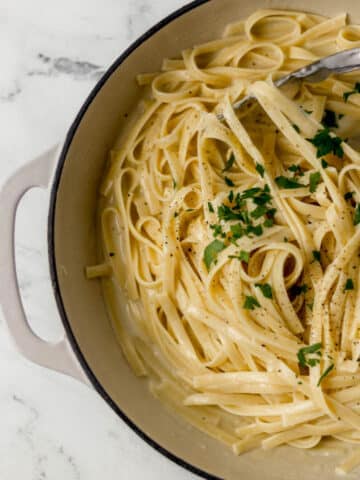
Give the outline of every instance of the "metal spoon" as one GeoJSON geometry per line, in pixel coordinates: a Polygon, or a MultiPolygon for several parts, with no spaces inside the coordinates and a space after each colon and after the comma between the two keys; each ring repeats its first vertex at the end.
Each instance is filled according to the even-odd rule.
{"type": "MultiPolygon", "coordinates": [[[[346,73],[360,68],[360,48],[355,48],[353,49],[345,50],[335,54],[323,58],[313,63],[307,65],[275,81],[274,84],[277,87],[281,87],[290,81],[306,79],[307,82],[316,83],[324,80],[334,73],[346,73]]],[[[232,107],[237,110],[256,97],[249,95],[236,102],[232,107]]],[[[222,121],[224,120],[223,114],[218,114],[217,118],[222,121]]]]}

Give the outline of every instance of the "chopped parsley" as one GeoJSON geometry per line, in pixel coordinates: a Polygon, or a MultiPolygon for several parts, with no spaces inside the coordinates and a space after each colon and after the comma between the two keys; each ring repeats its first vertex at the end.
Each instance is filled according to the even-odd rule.
{"type": "Polygon", "coordinates": [[[235,185],[231,179],[227,177],[224,177],[225,182],[227,186],[234,187],[235,185]]]}
{"type": "Polygon", "coordinates": [[[294,297],[307,293],[308,289],[308,286],[305,284],[301,285],[294,285],[290,288],[289,292],[292,297],[294,297]]]}
{"type": "Polygon", "coordinates": [[[297,176],[302,176],[305,174],[302,171],[301,167],[298,165],[294,164],[289,167],[288,166],[288,170],[294,173],[296,177],[297,176]]]}
{"type": "Polygon", "coordinates": [[[274,225],[274,221],[273,218],[268,218],[264,221],[263,225],[265,225],[263,226],[269,228],[273,226],[274,225]]]}
{"type": "Polygon", "coordinates": [[[297,354],[298,362],[301,367],[305,367],[307,366],[314,367],[315,365],[320,363],[320,359],[309,355],[315,354],[316,356],[321,357],[321,355],[322,343],[316,343],[309,346],[301,348],[298,352],[297,354]]]}
{"type": "Polygon", "coordinates": [[[232,203],[234,199],[234,193],[232,189],[229,193],[228,198],[229,202],[232,203]]]}
{"type": "Polygon", "coordinates": [[[313,172],[315,173],[311,173],[309,179],[310,177],[310,192],[313,193],[315,192],[319,183],[321,179],[321,175],[320,172],[313,172]]]}
{"type": "Polygon", "coordinates": [[[354,290],[354,284],[352,279],[350,278],[349,277],[346,281],[344,289],[344,291],[354,290]]]}
{"type": "Polygon", "coordinates": [[[328,163],[325,159],[321,159],[321,164],[322,168],[326,169],[327,168],[329,164],[328,163]]]}
{"type": "Polygon", "coordinates": [[[210,225],[210,227],[213,231],[213,235],[214,237],[221,236],[223,238],[227,237],[225,236],[227,235],[223,232],[222,227],[220,224],[214,224],[210,225]]]}
{"type": "Polygon", "coordinates": [[[251,296],[245,296],[245,301],[243,305],[243,307],[244,309],[253,310],[258,307],[260,307],[260,305],[258,301],[255,297],[251,296]]]}
{"type": "MultiPolygon", "coordinates": [[[[241,196],[242,196],[243,199],[253,198],[253,197],[263,191],[262,190],[262,189],[258,187],[255,187],[245,190],[244,191],[241,196]]],[[[268,191],[266,190],[264,189],[264,191],[268,191]]]]}
{"type": "Polygon", "coordinates": [[[260,289],[265,298],[273,299],[272,289],[270,284],[264,283],[266,284],[255,284],[255,287],[261,288],[260,289]]]}
{"type": "Polygon", "coordinates": [[[326,109],[324,112],[324,115],[321,123],[325,126],[323,127],[332,128],[338,128],[338,126],[336,114],[334,111],[326,109]]]}
{"type": "Polygon", "coordinates": [[[238,255],[232,255],[228,257],[231,258],[238,259],[239,261],[243,261],[246,263],[248,263],[250,258],[250,253],[245,251],[241,250],[238,255]]]}
{"type": "Polygon", "coordinates": [[[225,172],[231,169],[235,161],[235,158],[234,153],[231,153],[230,157],[229,158],[226,162],[225,166],[222,170],[222,172],[225,172]]]}
{"type": "Polygon", "coordinates": [[[257,219],[263,216],[267,213],[268,210],[266,206],[264,205],[258,205],[250,214],[252,218],[257,219]]]}
{"type": "Polygon", "coordinates": [[[344,199],[346,200],[348,200],[352,199],[355,192],[351,191],[348,191],[350,192],[346,192],[344,195],[344,199]]]}
{"type": "Polygon", "coordinates": [[[323,129],[318,131],[313,138],[308,138],[307,140],[314,145],[317,149],[317,158],[319,158],[330,153],[332,153],[337,156],[342,158],[344,154],[341,144],[343,140],[339,137],[330,135],[330,131],[327,127],[323,129]]]}
{"type": "Polygon", "coordinates": [[[343,94],[343,98],[345,102],[347,102],[349,97],[354,94],[360,93],[360,82],[356,82],[353,90],[346,92],[343,94]]]}
{"type": "Polygon", "coordinates": [[[313,252],[312,250],[312,256],[313,254],[314,261],[316,261],[320,262],[321,260],[321,256],[320,251],[318,251],[314,250],[313,252]]]}
{"type": "Polygon", "coordinates": [[[208,202],[208,210],[212,213],[214,213],[214,208],[211,202],[208,202]]]}
{"type": "Polygon", "coordinates": [[[241,238],[244,234],[245,233],[243,228],[241,224],[239,223],[230,226],[230,230],[232,234],[232,238],[235,240],[241,238]]]}
{"type": "Polygon", "coordinates": [[[173,179],[173,188],[176,189],[177,187],[177,181],[176,183],[175,179],[173,179]]]}
{"type": "Polygon", "coordinates": [[[298,125],[294,124],[292,124],[292,125],[294,129],[297,133],[300,133],[300,129],[298,125]]]}
{"type": "Polygon", "coordinates": [[[265,170],[263,166],[261,164],[257,163],[256,164],[256,170],[260,175],[263,179],[264,176],[265,170]]]}
{"type": "Polygon", "coordinates": [[[320,377],[318,382],[317,385],[319,387],[322,381],[334,368],[334,364],[331,364],[322,374],[320,377]]]}
{"type": "Polygon", "coordinates": [[[301,188],[305,186],[301,184],[296,181],[296,180],[288,178],[284,176],[279,176],[275,178],[275,181],[278,187],[281,188],[286,189],[290,189],[301,188]]]}
{"type": "Polygon", "coordinates": [[[252,234],[252,233],[256,235],[257,236],[261,236],[263,232],[263,229],[261,225],[256,225],[256,226],[249,224],[246,228],[246,233],[248,234],[252,234]]]}
{"type": "Polygon", "coordinates": [[[205,264],[207,268],[207,270],[209,270],[212,263],[216,261],[217,259],[218,254],[226,248],[226,245],[222,242],[216,239],[207,246],[204,251],[204,255],[203,259],[205,264]]]}
{"type": "Polygon", "coordinates": [[[359,224],[360,222],[360,204],[357,204],[355,211],[354,216],[353,222],[355,226],[359,224]]]}

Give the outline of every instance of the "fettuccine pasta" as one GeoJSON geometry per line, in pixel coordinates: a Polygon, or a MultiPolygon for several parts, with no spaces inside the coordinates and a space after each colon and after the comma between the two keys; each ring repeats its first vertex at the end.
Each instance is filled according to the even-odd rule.
{"type": "MultiPolygon", "coordinates": [[[[269,449],[285,444],[304,449],[315,447],[326,436],[352,444],[360,444],[360,156],[356,148],[360,110],[360,84],[355,73],[332,77],[318,84],[292,83],[279,90],[272,81],[324,56],[360,45],[360,26],[348,25],[345,13],[331,19],[295,11],[260,10],[247,19],[228,26],[222,38],[184,51],[178,59],[165,59],[160,73],[139,75],[138,80],[147,93],[140,114],[113,151],[102,186],[99,205],[102,263],[88,268],[88,277],[102,277],[105,296],[118,340],[127,359],[137,375],[148,376],[151,392],[198,428],[231,447],[236,454],[258,447],[269,449]],[[257,99],[237,112],[231,105],[249,93],[257,99]],[[127,316],[125,320],[119,299],[120,290],[127,295],[127,316]]],[[[354,451],[338,468],[345,473],[360,463],[360,451],[354,451]]]]}

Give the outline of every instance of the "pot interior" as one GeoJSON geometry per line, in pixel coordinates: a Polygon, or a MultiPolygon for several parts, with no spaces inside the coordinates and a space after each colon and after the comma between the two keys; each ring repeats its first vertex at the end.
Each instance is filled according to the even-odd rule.
{"type": "Polygon", "coordinates": [[[55,181],[60,183],[53,193],[55,203],[54,218],[50,214],[49,221],[53,226],[54,255],[57,281],[55,288],[60,294],[59,300],[65,323],[69,328],[83,359],[97,381],[99,392],[113,401],[113,407],[122,413],[152,440],[182,461],[213,476],[233,480],[237,479],[262,480],[335,479],[334,468],[339,460],[341,452],[328,456],[284,446],[272,451],[255,451],[237,457],[226,447],[189,426],[170,412],[149,394],[146,381],[135,377],[123,357],[110,324],[102,297],[100,281],[87,281],[84,274],[85,266],[97,263],[96,228],[96,207],[98,199],[98,188],[109,152],[120,132],[129,122],[128,114],[133,110],[141,94],[135,80],[136,74],[159,70],[163,57],[175,57],[183,49],[214,38],[221,34],[225,25],[237,19],[245,18],[258,8],[303,9],[330,16],[346,11],[350,13],[352,21],[360,21],[360,4],[358,0],[319,0],[306,4],[296,0],[210,0],[187,10],[138,43],[136,47],[114,66],[86,104],[69,133],[55,181]]]}

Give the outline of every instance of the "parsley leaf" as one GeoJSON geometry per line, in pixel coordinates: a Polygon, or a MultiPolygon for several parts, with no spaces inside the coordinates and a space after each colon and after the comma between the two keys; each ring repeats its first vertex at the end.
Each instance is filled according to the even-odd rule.
{"type": "Polygon", "coordinates": [[[326,169],[328,166],[328,162],[326,160],[322,159],[321,160],[321,164],[324,169],[326,169]]]}
{"type": "Polygon", "coordinates": [[[338,126],[336,114],[334,111],[326,109],[324,112],[324,115],[321,122],[324,126],[329,128],[333,127],[334,128],[338,128],[338,126]]]}
{"type": "Polygon", "coordinates": [[[231,258],[238,259],[239,261],[243,261],[246,263],[248,263],[250,258],[250,253],[245,251],[241,250],[238,255],[232,255],[228,257],[231,258]]]}
{"type": "Polygon", "coordinates": [[[209,226],[213,231],[213,235],[214,237],[221,236],[223,238],[227,237],[226,236],[222,229],[222,226],[218,224],[213,224],[209,226]]]}
{"type": "Polygon", "coordinates": [[[274,225],[274,221],[273,218],[268,218],[264,221],[263,225],[265,225],[263,226],[269,228],[273,226],[274,225]]]}
{"type": "Polygon", "coordinates": [[[296,174],[296,175],[303,176],[303,173],[301,167],[298,165],[294,164],[289,167],[288,166],[288,170],[296,174]]]}
{"type": "Polygon", "coordinates": [[[360,204],[357,204],[355,211],[353,222],[355,226],[359,224],[360,222],[360,204]]]}
{"type": "Polygon", "coordinates": [[[301,285],[294,285],[290,288],[289,292],[292,297],[295,297],[300,295],[304,293],[305,294],[308,290],[308,286],[305,284],[301,285]]]}
{"type": "Polygon", "coordinates": [[[263,205],[260,205],[255,208],[250,214],[254,219],[257,219],[264,215],[267,211],[267,207],[263,205]]]}
{"type": "Polygon", "coordinates": [[[244,309],[253,310],[257,307],[260,307],[260,305],[258,301],[255,297],[251,296],[246,296],[245,299],[243,306],[244,309]]]}
{"type": "Polygon", "coordinates": [[[264,283],[266,284],[255,284],[255,287],[261,288],[260,289],[265,298],[273,299],[272,289],[270,284],[264,283]]]}
{"type": "Polygon", "coordinates": [[[356,82],[353,90],[346,92],[343,94],[343,98],[345,102],[347,102],[349,97],[354,94],[359,93],[360,93],[360,82],[356,82]]]}
{"type": "Polygon", "coordinates": [[[260,175],[263,179],[264,176],[265,170],[263,166],[261,164],[257,163],[256,164],[256,170],[260,175]]]}
{"type": "Polygon", "coordinates": [[[315,173],[311,173],[309,179],[310,177],[310,192],[313,193],[315,192],[319,183],[321,179],[321,175],[320,172],[313,172],[315,173]]]}
{"type": "Polygon", "coordinates": [[[205,249],[204,251],[204,255],[203,259],[205,264],[207,268],[207,270],[209,270],[211,265],[214,261],[216,261],[218,254],[219,253],[226,248],[225,244],[219,240],[215,240],[209,244],[205,249]]]}
{"type": "Polygon", "coordinates": [[[246,233],[249,234],[253,233],[257,236],[261,236],[263,232],[262,226],[260,225],[256,225],[256,226],[249,224],[246,229],[246,233]]]}
{"type": "Polygon", "coordinates": [[[177,187],[177,181],[176,183],[175,179],[173,179],[173,188],[176,189],[177,187]]]}
{"type": "Polygon", "coordinates": [[[321,359],[309,357],[311,358],[306,357],[311,354],[315,354],[321,357],[321,353],[322,343],[315,343],[315,344],[299,349],[297,356],[299,365],[303,367],[310,366],[315,366],[318,362],[319,364],[321,359]]]}
{"type": "Polygon", "coordinates": [[[312,251],[312,252],[314,260],[315,261],[316,261],[320,262],[321,260],[321,256],[320,251],[317,251],[316,250],[312,251]]]}
{"type": "Polygon", "coordinates": [[[212,213],[214,213],[214,209],[213,206],[211,202],[208,202],[208,210],[212,213]]]}
{"type": "Polygon", "coordinates": [[[230,226],[230,230],[232,233],[232,237],[233,239],[237,239],[241,238],[244,234],[244,230],[241,224],[239,223],[240,224],[235,224],[230,226]]]}
{"type": "Polygon", "coordinates": [[[235,156],[232,152],[229,158],[226,162],[225,166],[222,170],[222,172],[225,172],[231,169],[235,161],[235,156]]]}
{"type": "Polygon", "coordinates": [[[241,195],[243,199],[251,198],[258,194],[258,193],[262,192],[262,189],[258,187],[254,187],[243,191],[242,195],[241,195]]]}
{"type": "Polygon", "coordinates": [[[279,188],[288,189],[292,189],[304,187],[305,186],[292,179],[288,178],[284,176],[279,176],[275,178],[275,181],[277,185],[279,188]]]}
{"type": "Polygon", "coordinates": [[[339,137],[335,136],[331,136],[328,128],[323,128],[325,129],[319,130],[313,138],[308,138],[307,140],[314,145],[317,149],[317,158],[319,158],[330,153],[332,153],[337,156],[342,158],[344,154],[341,144],[343,140],[339,137]]]}
{"type": "Polygon", "coordinates": [[[322,374],[320,377],[318,382],[317,385],[319,387],[322,381],[334,368],[334,364],[331,364],[322,374]]]}
{"type": "Polygon", "coordinates": [[[354,284],[352,279],[350,278],[349,277],[346,281],[345,288],[344,286],[344,291],[353,290],[354,290],[354,284]]]}
{"type": "Polygon", "coordinates": [[[229,187],[234,187],[235,185],[231,179],[227,177],[224,177],[224,178],[226,185],[231,186],[229,187]]]}

